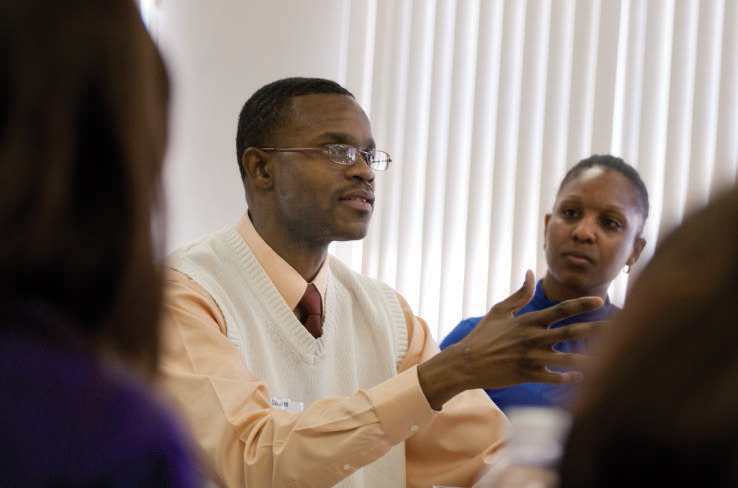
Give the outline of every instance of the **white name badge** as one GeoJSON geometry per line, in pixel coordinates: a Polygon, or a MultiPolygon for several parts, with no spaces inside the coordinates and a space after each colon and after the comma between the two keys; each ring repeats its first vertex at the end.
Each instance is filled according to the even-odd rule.
{"type": "Polygon", "coordinates": [[[271,403],[272,407],[282,409],[291,413],[301,413],[304,409],[304,403],[302,402],[285,398],[271,397],[271,403]]]}

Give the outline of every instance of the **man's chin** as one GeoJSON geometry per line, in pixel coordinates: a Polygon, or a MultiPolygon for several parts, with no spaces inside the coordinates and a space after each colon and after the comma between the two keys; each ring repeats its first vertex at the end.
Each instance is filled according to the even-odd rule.
{"type": "Polygon", "coordinates": [[[360,240],[366,237],[368,230],[368,225],[363,226],[357,226],[350,228],[343,229],[339,232],[336,233],[335,241],[353,241],[360,240]]]}
{"type": "Polygon", "coordinates": [[[361,240],[365,238],[367,233],[365,233],[367,232],[349,235],[344,235],[333,240],[336,242],[341,242],[356,241],[361,240]]]}

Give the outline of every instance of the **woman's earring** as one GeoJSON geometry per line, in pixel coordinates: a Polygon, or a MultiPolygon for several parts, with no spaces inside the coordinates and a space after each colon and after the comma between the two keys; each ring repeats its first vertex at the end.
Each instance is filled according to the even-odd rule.
{"type": "Polygon", "coordinates": [[[626,264],[623,270],[625,274],[629,274],[631,270],[631,266],[630,264],[626,264]]]}

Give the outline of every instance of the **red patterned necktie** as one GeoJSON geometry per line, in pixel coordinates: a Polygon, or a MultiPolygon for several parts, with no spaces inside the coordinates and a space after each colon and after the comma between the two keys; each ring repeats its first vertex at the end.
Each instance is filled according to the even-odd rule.
{"type": "Polygon", "coordinates": [[[310,283],[307,287],[305,292],[298,305],[303,314],[302,323],[313,337],[318,338],[322,335],[321,319],[322,313],[322,303],[320,295],[314,284],[310,283]]]}

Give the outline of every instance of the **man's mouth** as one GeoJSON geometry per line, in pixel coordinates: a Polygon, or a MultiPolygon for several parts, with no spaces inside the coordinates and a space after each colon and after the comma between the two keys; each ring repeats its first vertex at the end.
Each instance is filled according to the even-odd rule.
{"type": "Polygon", "coordinates": [[[342,195],[339,199],[341,202],[351,207],[359,210],[370,211],[373,209],[374,201],[374,195],[372,192],[362,191],[354,191],[342,195]]]}

